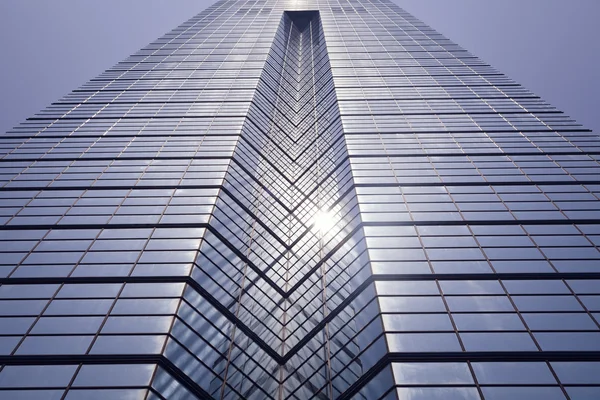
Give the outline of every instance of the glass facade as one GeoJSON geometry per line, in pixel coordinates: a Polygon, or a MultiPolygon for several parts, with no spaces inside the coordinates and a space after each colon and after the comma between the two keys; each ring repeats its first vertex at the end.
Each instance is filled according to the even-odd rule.
{"type": "Polygon", "coordinates": [[[597,136],[387,0],[220,0],[203,12],[53,104],[0,138],[0,398],[10,399],[386,399],[600,399],[600,143],[597,136]]]}

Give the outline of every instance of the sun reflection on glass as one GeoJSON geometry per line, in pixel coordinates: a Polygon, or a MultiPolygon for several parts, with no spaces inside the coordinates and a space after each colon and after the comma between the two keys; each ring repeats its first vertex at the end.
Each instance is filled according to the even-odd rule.
{"type": "Polygon", "coordinates": [[[334,226],[336,221],[333,212],[322,210],[318,210],[313,219],[313,229],[322,235],[326,235],[334,226]]]}

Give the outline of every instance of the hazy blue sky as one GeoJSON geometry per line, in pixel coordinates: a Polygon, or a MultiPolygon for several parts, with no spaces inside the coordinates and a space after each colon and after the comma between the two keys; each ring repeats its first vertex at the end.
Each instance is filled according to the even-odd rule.
{"type": "MultiPolygon", "coordinates": [[[[0,45],[3,51],[0,66],[0,131],[5,131],[202,10],[213,2],[209,0],[0,0],[0,45]]],[[[598,94],[600,90],[600,26],[596,23],[600,12],[600,0],[512,0],[492,1],[470,0],[395,0],[406,10],[576,119],[580,123],[600,133],[600,123],[598,94]]]]}

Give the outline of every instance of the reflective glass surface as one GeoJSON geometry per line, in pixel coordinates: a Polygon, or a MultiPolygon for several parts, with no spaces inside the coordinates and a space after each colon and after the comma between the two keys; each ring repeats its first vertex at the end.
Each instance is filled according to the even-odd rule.
{"type": "Polygon", "coordinates": [[[49,399],[394,399],[584,399],[600,397],[600,144],[596,135],[387,0],[221,0],[0,137],[0,398],[49,399]]]}

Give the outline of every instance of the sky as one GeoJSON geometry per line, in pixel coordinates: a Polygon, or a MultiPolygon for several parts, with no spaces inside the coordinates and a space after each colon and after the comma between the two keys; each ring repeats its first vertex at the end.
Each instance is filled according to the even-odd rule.
{"type": "MultiPolygon", "coordinates": [[[[0,0],[0,44],[2,51],[0,62],[0,132],[6,131],[165,33],[212,4],[213,0],[0,0]]],[[[588,128],[600,133],[600,39],[600,25],[595,22],[600,14],[600,0],[512,0],[492,1],[470,0],[395,0],[401,7],[566,113],[588,128]]]]}

